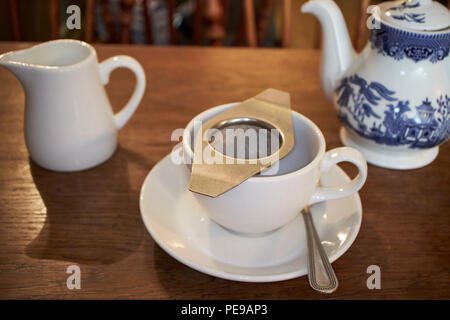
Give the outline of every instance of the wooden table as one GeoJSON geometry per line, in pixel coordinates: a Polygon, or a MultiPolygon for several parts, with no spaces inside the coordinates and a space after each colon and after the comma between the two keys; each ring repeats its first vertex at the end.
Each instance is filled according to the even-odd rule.
{"type": "MultiPolygon", "coordinates": [[[[116,46],[97,46],[100,60],[118,54],[127,54],[139,59],[147,73],[148,88],[137,112],[119,135],[120,147],[108,162],[88,171],[66,174],[50,172],[35,165],[29,160],[23,136],[24,91],[17,79],[5,69],[0,70],[0,298],[33,298],[81,299],[122,298],[129,299],[203,298],[309,299],[450,298],[450,213],[449,176],[450,152],[448,142],[441,147],[439,156],[429,167],[408,171],[395,171],[369,166],[369,177],[360,194],[363,206],[363,222],[359,235],[350,250],[333,264],[341,285],[335,294],[327,296],[317,294],[310,289],[306,277],[274,283],[240,283],[214,278],[195,271],[174,260],[155,244],[142,223],[138,205],[140,188],[147,173],[162,158],[169,153],[176,143],[169,140],[174,128],[183,128],[192,117],[211,106],[245,99],[269,87],[291,92],[293,108],[311,118],[324,132],[329,148],[340,146],[338,135],[339,123],[331,105],[321,91],[318,73],[320,54],[315,50],[234,49],[116,46]],[[81,290],[68,290],[66,286],[66,268],[73,263],[81,267],[81,290]],[[379,265],[381,269],[381,290],[367,290],[368,265],[379,265]]],[[[115,71],[107,88],[114,110],[118,110],[127,100],[134,85],[133,76],[127,71],[115,71]]],[[[30,44],[0,43],[0,52],[26,47],[30,44]]]]}

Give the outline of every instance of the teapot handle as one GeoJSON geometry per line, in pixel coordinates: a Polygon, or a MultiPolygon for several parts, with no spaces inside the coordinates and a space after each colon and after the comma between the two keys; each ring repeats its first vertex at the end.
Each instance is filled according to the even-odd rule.
{"type": "Polygon", "coordinates": [[[146,87],[146,79],[144,70],[137,60],[131,57],[123,55],[119,55],[107,59],[100,64],[99,67],[100,76],[103,84],[106,85],[109,81],[110,74],[114,69],[122,67],[130,69],[135,75],[137,79],[137,84],[131,97],[125,106],[118,113],[114,115],[115,124],[118,129],[122,128],[133,114],[134,113],[142,98],[146,87]]]}

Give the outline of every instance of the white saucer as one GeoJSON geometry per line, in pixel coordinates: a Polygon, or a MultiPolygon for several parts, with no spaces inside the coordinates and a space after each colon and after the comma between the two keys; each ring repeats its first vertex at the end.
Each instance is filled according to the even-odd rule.
{"type": "MultiPolygon", "coordinates": [[[[197,204],[188,188],[189,172],[187,166],[173,164],[169,154],[153,167],[143,183],[140,196],[140,208],[143,221],[150,234],[160,247],[175,259],[196,270],[217,277],[231,280],[251,282],[268,282],[286,280],[307,274],[307,254],[306,239],[303,220],[300,215],[284,227],[263,236],[249,237],[233,233],[223,228],[207,218],[206,212],[197,204]]],[[[331,262],[337,259],[348,250],[358,234],[362,219],[362,208],[359,195],[355,194],[346,198],[330,201],[316,205],[311,209],[316,228],[331,262]]],[[[336,166],[322,178],[321,183],[326,186],[338,185],[350,180],[343,170],[336,166]]]]}

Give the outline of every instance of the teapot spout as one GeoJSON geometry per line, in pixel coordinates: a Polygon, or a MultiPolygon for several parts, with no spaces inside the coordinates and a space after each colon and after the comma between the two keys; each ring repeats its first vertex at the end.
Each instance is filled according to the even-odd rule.
{"type": "Polygon", "coordinates": [[[310,0],[302,6],[301,11],[304,13],[310,13],[314,15],[319,19],[322,29],[322,44],[321,81],[323,89],[328,99],[332,100],[333,96],[333,91],[337,82],[353,62],[355,60],[356,54],[351,43],[348,31],[342,14],[339,8],[333,0],[310,0]]]}

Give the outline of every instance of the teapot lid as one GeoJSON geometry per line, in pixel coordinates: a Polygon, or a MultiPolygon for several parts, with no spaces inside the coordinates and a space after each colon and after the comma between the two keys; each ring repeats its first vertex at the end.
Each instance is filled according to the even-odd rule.
{"type": "Polygon", "coordinates": [[[393,1],[385,2],[379,5],[380,8],[381,20],[386,22],[395,27],[406,29],[421,31],[442,31],[442,30],[450,27],[450,14],[448,9],[437,1],[427,0],[401,0],[399,1],[393,1]]]}

